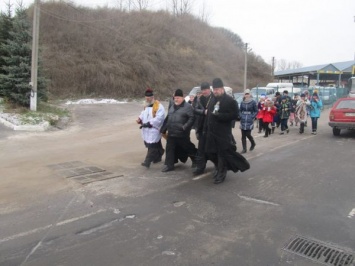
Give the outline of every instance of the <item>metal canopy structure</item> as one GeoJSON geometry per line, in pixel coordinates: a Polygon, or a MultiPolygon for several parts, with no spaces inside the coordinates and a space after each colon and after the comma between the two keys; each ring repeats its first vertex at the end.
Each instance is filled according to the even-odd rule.
{"type": "Polygon", "coordinates": [[[355,60],[350,61],[341,62],[326,64],[300,68],[296,69],[291,69],[280,71],[274,72],[274,79],[280,82],[286,82],[301,83],[310,86],[311,80],[316,80],[316,83],[313,85],[323,85],[333,83],[338,87],[343,87],[346,85],[349,78],[355,75],[355,60]]]}

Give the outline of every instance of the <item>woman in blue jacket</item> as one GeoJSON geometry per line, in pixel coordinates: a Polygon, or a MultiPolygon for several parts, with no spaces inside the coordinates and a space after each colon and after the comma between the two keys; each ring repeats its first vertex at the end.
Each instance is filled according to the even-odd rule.
{"type": "Polygon", "coordinates": [[[310,115],[312,123],[312,134],[315,135],[317,134],[317,121],[320,116],[321,110],[323,106],[322,103],[321,99],[319,98],[317,93],[313,93],[312,98],[310,102],[310,115]]]}
{"type": "Polygon", "coordinates": [[[242,143],[243,149],[241,153],[246,153],[247,149],[246,138],[248,138],[251,143],[250,150],[251,151],[255,148],[256,144],[254,139],[251,134],[251,132],[254,127],[254,121],[256,116],[258,112],[258,108],[256,103],[253,99],[250,94],[250,90],[246,89],[244,93],[244,98],[240,105],[240,127],[242,135],[242,143]]]}

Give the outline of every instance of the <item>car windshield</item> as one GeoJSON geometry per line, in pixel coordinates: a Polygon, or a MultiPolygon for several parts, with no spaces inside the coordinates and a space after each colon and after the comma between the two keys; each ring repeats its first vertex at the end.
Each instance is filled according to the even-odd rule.
{"type": "Polygon", "coordinates": [[[258,96],[263,94],[266,95],[266,89],[257,88],[259,89],[253,88],[251,91],[252,96],[255,97],[258,95],[258,96]]]}
{"type": "Polygon", "coordinates": [[[351,100],[353,101],[343,101],[339,102],[339,103],[336,108],[337,109],[355,109],[355,100],[351,100]]]}

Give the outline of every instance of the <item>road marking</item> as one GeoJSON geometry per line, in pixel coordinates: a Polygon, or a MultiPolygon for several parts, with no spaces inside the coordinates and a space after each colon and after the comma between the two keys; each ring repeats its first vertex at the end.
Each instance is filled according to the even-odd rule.
{"type": "Polygon", "coordinates": [[[193,178],[192,180],[195,181],[203,178],[210,175],[210,172],[207,172],[205,173],[193,178]]]}
{"type": "Polygon", "coordinates": [[[104,209],[100,209],[100,210],[81,216],[70,219],[65,220],[57,223],[56,224],[52,224],[45,226],[33,229],[29,231],[24,232],[14,235],[1,239],[0,240],[0,244],[11,240],[18,239],[18,238],[34,234],[48,229],[54,226],[60,226],[74,222],[79,220],[84,219],[102,212],[107,211],[104,209]]]}
{"type": "Polygon", "coordinates": [[[353,218],[355,215],[355,208],[353,209],[351,209],[353,210],[349,213],[348,218],[353,218]]]}
{"type": "Polygon", "coordinates": [[[237,194],[239,198],[244,199],[242,200],[250,201],[263,204],[271,205],[276,206],[280,206],[279,204],[271,202],[258,199],[245,196],[238,194],[237,194]]]}

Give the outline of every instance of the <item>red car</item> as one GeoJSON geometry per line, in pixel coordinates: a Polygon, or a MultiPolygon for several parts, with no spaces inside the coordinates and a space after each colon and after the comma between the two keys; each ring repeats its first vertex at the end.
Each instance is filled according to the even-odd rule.
{"type": "Polygon", "coordinates": [[[355,128],[355,98],[349,98],[341,98],[336,101],[331,110],[329,114],[329,123],[328,123],[333,129],[333,135],[335,136],[339,136],[341,131],[341,129],[349,129],[354,130],[355,128]]]}

